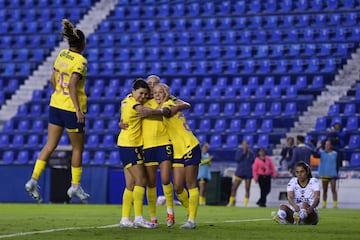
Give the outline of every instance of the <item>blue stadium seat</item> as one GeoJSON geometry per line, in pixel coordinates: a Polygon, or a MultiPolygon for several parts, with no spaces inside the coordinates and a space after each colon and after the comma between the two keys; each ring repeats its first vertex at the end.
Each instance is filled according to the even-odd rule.
{"type": "Polygon", "coordinates": [[[14,147],[23,147],[25,142],[24,139],[24,135],[22,134],[15,134],[13,137],[11,145],[14,147]]]}
{"type": "MultiPolygon", "coordinates": [[[[205,16],[210,16],[214,15],[214,14],[216,7],[214,3],[212,2],[206,2],[202,4],[202,11],[203,9],[202,15],[205,16]]],[[[224,4],[221,4],[220,7],[220,11],[223,12],[223,11],[227,12],[226,8],[230,10],[230,8],[229,4],[228,4],[224,6],[224,4]]]]}
{"type": "Polygon", "coordinates": [[[264,12],[276,12],[277,8],[277,0],[267,0],[264,4],[264,12]]]}
{"type": "Polygon", "coordinates": [[[209,107],[208,105],[207,115],[210,116],[219,116],[220,112],[221,112],[220,105],[219,103],[213,102],[215,103],[210,103],[209,107]]]}
{"type": "Polygon", "coordinates": [[[356,104],[354,103],[349,102],[345,104],[343,114],[345,116],[353,116],[355,115],[357,111],[356,110],[356,104]]]}
{"type": "Polygon", "coordinates": [[[301,11],[305,11],[307,10],[309,6],[308,5],[308,0],[300,0],[296,2],[296,10],[301,11]]]}
{"type": "Polygon", "coordinates": [[[14,120],[10,119],[8,120],[7,120],[4,122],[2,132],[12,132],[14,129],[14,120]]]}
{"type": "Polygon", "coordinates": [[[307,14],[301,14],[297,15],[297,21],[296,26],[301,27],[308,27],[310,24],[310,18],[311,16],[307,14]]]}
{"type": "Polygon", "coordinates": [[[28,150],[23,150],[19,151],[14,162],[12,163],[17,164],[27,164],[30,159],[29,155],[30,155],[28,150]]]}
{"type": "Polygon", "coordinates": [[[228,127],[227,132],[239,132],[241,129],[241,119],[238,119],[234,118],[236,119],[231,119],[230,122],[229,129],[228,127]]]}
{"type": "Polygon", "coordinates": [[[2,158],[2,162],[0,163],[5,164],[12,164],[15,160],[15,152],[12,150],[5,150],[3,153],[2,158]]]}
{"type": "Polygon", "coordinates": [[[10,139],[8,134],[0,133],[0,146],[1,148],[6,147],[10,145],[10,139]]]}
{"type": "Polygon", "coordinates": [[[104,131],[105,127],[105,124],[103,119],[99,118],[100,119],[95,119],[92,126],[91,130],[93,131],[100,132],[104,131]]]}
{"type": "Polygon", "coordinates": [[[359,152],[355,152],[351,154],[350,165],[350,167],[359,167],[360,165],[360,154],[359,152]]]}
{"type": "Polygon", "coordinates": [[[311,58],[307,60],[305,64],[306,65],[305,70],[306,73],[315,73],[319,72],[320,66],[320,62],[318,58],[311,58]]]}
{"type": "Polygon", "coordinates": [[[356,134],[352,134],[351,136],[350,134],[349,141],[347,146],[347,150],[348,149],[352,150],[360,148],[360,135],[356,134]]]}
{"type": "Polygon", "coordinates": [[[208,118],[204,118],[200,120],[198,130],[199,132],[203,132],[205,133],[209,131],[210,131],[211,127],[211,120],[208,118]]]}
{"type": "Polygon", "coordinates": [[[247,119],[245,123],[245,127],[242,130],[242,132],[248,133],[252,132],[256,132],[257,130],[257,119],[255,118],[251,118],[247,119]]]}
{"type": "Polygon", "coordinates": [[[343,24],[345,26],[356,26],[354,25],[358,24],[358,12],[351,12],[344,15],[345,18],[343,24]]]}
{"type": "Polygon", "coordinates": [[[112,119],[108,121],[107,124],[106,130],[111,132],[115,132],[119,131],[119,127],[118,125],[119,121],[116,119],[112,119]]]}
{"type": "Polygon", "coordinates": [[[326,131],[327,127],[327,121],[326,117],[318,117],[316,120],[315,126],[314,129],[316,131],[326,131]]]}
{"type": "Polygon", "coordinates": [[[276,68],[272,71],[275,73],[287,73],[288,69],[287,69],[288,67],[288,63],[286,59],[281,59],[279,60],[278,60],[274,63],[275,67],[276,68]]]}
{"type": "Polygon", "coordinates": [[[262,60],[258,61],[258,68],[257,72],[261,74],[267,74],[271,72],[271,69],[272,65],[270,60],[266,59],[264,60],[262,60]]]}
{"type": "Polygon", "coordinates": [[[321,56],[331,56],[332,54],[332,44],[328,43],[323,43],[325,44],[321,44],[320,49],[318,55],[321,56]]]}
{"type": "Polygon", "coordinates": [[[89,163],[92,165],[103,165],[105,163],[106,159],[106,155],[105,151],[101,150],[99,150],[95,152],[93,160],[89,163]]]}
{"type": "Polygon", "coordinates": [[[288,14],[290,15],[283,15],[282,18],[282,27],[293,27],[295,24],[295,15],[294,15],[288,14]]]}
{"type": "MultiPolygon", "coordinates": [[[[317,13],[316,15],[315,13],[315,18],[314,25],[317,27],[323,27],[327,26],[327,15],[323,13],[317,13]]],[[[334,14],[330,14],[330,16],[332,15],[334,14]]],[[[303,0],[305,1],[307,0],[303,0]]]]}
{"type": "Polygon", "coordinates": [[[205,134],[197,134],[196,136],[200,143],[201,144],[205,143],[206,141],[207,143],[207,135],[205,134]]]}
{"type": "Polygon", "coordinates": [[[235,103],[233,102],[226,102],[224,105],[223,116],[225,116],[226,117],[235,115],[236,109],[235,103]]]}
{"type": "Polygon", "coordinates": [[[96,134],[90,134],[87,138],[85,146],[88,147],[97,147],[99,144],[99,136],[96,134]]]}
{"type": "Polygon", "coordinates": [[[314,0],[309,2],[312,4],[310,4],[311,6],[311,10],[316,11],[322,10],[323,8],[323,1],[321,0],[314,0]]]}
{"type": "Polygon", "coordinates": [[[192,131],[195,131],[196,127],[196,120],[194,119],[188,119],[186,120],[187,124],[192,131]]]}
{"type": "Polygon", "coordinates": [[[287,102],[285,106],[285,109],[283,115],[286,116],[296,115],[297,113],[297,103],[295,102],[287,102]]]}
{"type": "Polygon", "coordinates": [[[219,99],[222,95],[222,89],[216,86],[212,86],[214,87],[210,90],[210,94],[209,97],[212,99],[219,99]]]}
{"type": "Polygon", "coordinates": [[[305,75],[300,75],[296,77],[296,81],[295,85],[298,89],[302,89],[307,88],[308,84],[307,86],[307,76],[305,75]]]}
{"type": "Polygon", "coordinates": [[[250,104],[249,102],[241,102],[239,108],[239,116],[247,116],[251,113],[251,109],[250,104]]]}
{"type": "Polygon", "coordinates": [[[233,86],[230,86],[224,89],[224,91],[223,98],[225,99],[232,100],[237,97],[237,89],[239,89],[233,86]]]}
{"type": "Polygon", "coordinates": [[[109,157],[107,163],[109,165],[120,165],[122,164],[120,160],[120,155],[118,150],[114,150],[109,153],[109,157]]]}
{"type": "Polygon", "coordinates": [[[236,134],[228,134],[226,137],[225,146],[223,147],[228,148],[234,148],[238,147],[239,143],[238,135],[236,134]]]}
{"type": "Polygon", "coordinates": [[[301,45],[299,44],[291,44],[289,48],[288,54],[286,55],[296,57],[300,55],[301,47],[301,45]]]}
{"type": "Polygon", "coordinates": [[[33,147],[37,147],[40,143],[40,136],[36,133],[34,134],[32,134],[28,135],[27,144],[27,146],[33,147]]]}
{"type": "Polygon", "coordinates": [[[43,114],[42,105],[40,104],[32,104],[30,107],[30,112],[29,112],[31,116],[39,116],[43,114]]]}
{"type": "Polygon", "coordinates": [[[223,118],[219,118],[215,120],[215,122],[214,126],[213,131],[217,132],[221,132],[225,131],[226,127],[226,120],[223,118]]]}
{"type": "Polygon", "coordinates": [[[286,90],[285,97],[288,98],[296,98],[298,95],[298,89],[297,87],[292,85],[293,86],[289,86],[286,90]]]}
{"type": "Polygon", "coordinates": [[[265,76],[264,81],[264,82],[263,86],[268,89],[272,89],[274,87],[275,83],[275,77],[273,76],[265,76]]]}
{"type": "Polygon", "coordinates": [[[264,102],[258,102],[255,104],[255,108],[253,112],[253,116],[256,116],[257,117],[265,115],[266,111],[266,103],[264,102]]]}
{"type": "Polygon", "coordinates": [[[97,103],[91,103],[93,104],[89,104],[87,115],[89,116],[93,116],[94,117],[99,115],[100,113],[100,105],[97,103]]]}
{"type": "Polygon", "coordinates": [[[269,147],[269,141],[270,143],[269,136],[268,134],[259,134],[257,140],[256,146],[259,148],[265,148],[269,147]]]}
{"type": "Polygon", "coordinates": [[[339,116],[340,112],[340,105],[335,103],[335,104],[330,105],[328,111],[327,115],[330,116],[339,116]]]}
{"type": "Polygon", "coordinates": [[[114,134],[105,134],[103,137],[102,143],[102,147],[108,148],[112,148],[112,147],[116,146],[116,143],[114,134]]]}
{"type": "Polygon", "coordinates": [[[221,134],[212,134],[210,137],[209,144],[211,147],[212,148],[218,148],[222,146],[222,138],[221,134]]]}
{"type": "Polygon", "coordinates": [[[281,91],[281,87],[277,85],[276,85],[271,88],[270,89],[269,97],[272,99],[281,98],[282,94],[281,91]]]}
{"type": "Polygon", "coordinates": [[[195,102],[193,109],[191,113],[192,116],[203,116],[205,113],[205,104],[203,103],[198,103],[200,102],[196,103],[195,102]]]}
{"type": "Polygon", "coordinates": [[[273,129],[273,119],[269,118],[271,119],[263,119],[260,127],[258,131],[258,132],[265,133],[270,133],[273,129]]]}
{"type": "Polygon", "coordinates": [[[274,29],[270,32],[270,36],[268,40],[269,42],[276,43],[282,42],[284,40],[285,34],[281,29],[274,29]]]}
{"type": "Polygon", "coordinates": [[[358,131],[359,127],[358,121],[358,117],[348,117],[346,121],[346,124],[344,130],[347,133],[353,133],[351,132],[356,133],[354,132],[358,131]]]}
{"type": "Polygon", "coordinates": [[[279,116],[282,112],[282,106],[281,102],[272,102],[270,106],[269,114],[267,115],[272,116],[279,116]]]}
{"type": "Polygon", "coordinates": [[[23,119],[19,120],[17,127],[17,129],[18,131],[25,132],[29,131],[30,127],[30,120],[28,119],[23,119]]]}
{"type": "Polygon", "coordinates": [[[305,46],[303,54],[305,56],[313,57],[315,54],[317,50],[317,49],[316,45],[312,43],[307,43],[309,44],[305,44],[305,46]]]}
{"type": "Polygon", "coordinates": [[[317,75],[313,77],[311,86],[309,86],[313,89],[320,89],[324,88],[324,83],[323,76],[321,75],[317,75]]]}
{"type": "Polygon", "coordinates": [[[265,25],[266,28],[274,29],[278,27],[279,23],[279,17],[276,15],[269,15],[271,16],[267,16],[265,19],[266,24],[265,25]]]}
{"type": "Polygon", "coordinates": [[[257,99],[264,98],[267,96],[267,89],[263,86],[258,86],[260,87],[256,88],[255,92],[255,96],[257,99]]]}

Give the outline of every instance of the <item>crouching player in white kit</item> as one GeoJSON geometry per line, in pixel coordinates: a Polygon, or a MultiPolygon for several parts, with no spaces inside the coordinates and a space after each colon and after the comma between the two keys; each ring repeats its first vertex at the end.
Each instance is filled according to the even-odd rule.
{"type": "Polygon", "coordinates": [[[289,182],[287,186],[287,196],[289,205],[282,204],[279,209],[277,213],[273,213],[273,219],[280,224],[298,224],[315,225],[318,223],[319,219],[317,207],[319,203],[320,195],[320,185],[318,179],[312,177],[311,169],[309,165],[304,162],[298,162],[295,166],[296,177],[292,178],[289,182]]]}

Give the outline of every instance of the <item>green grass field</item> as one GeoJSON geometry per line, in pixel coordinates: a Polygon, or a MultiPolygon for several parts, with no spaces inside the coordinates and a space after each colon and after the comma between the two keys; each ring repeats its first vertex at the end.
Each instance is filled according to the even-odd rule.
{"type": "MultiPolygon", "coordinates": [[[[320,209],[320,223],[316,226],[278,225],[270,218],[271,212],[276,208],[251,208],[216,206],[209,206],[199,207],[197,222],[197,228],[193,230],[187,230],[179,229],[180,224],[186,220],[186,211],[180,206],[176,206],[175,212],[176,216],[176,224],[170,228],[165,226],[166,209],[162,206],[158,207],[159,228],[155,229],[121,229],[116,226],[120,220],[121,206],[117,205],[85,205],[71,204],[67,205],[57,204],[0,204],[0,239],[26,239],[30,240],[47,239],[51,240],[64,239],[70,240],[91,239],[103,240],[120,239],[173,239],[190,239],[194,240],[203,239],[268,239],[285,240],[306,239],[319,240],[360,239],[360,210],[348,209],[320,209]]],[[[146,205],[143,212],[148,219],[148,209],[146,205]]]]}

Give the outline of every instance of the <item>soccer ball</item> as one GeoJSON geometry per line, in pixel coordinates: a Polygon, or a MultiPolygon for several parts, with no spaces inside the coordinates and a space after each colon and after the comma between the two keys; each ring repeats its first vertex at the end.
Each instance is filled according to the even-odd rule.
{"type": "Polygon", "coordinates": [[[162,205],[166,205],[166,201],[165,196],[161,196],[163,195],[157,197],[157,204],[158,206],[162,205]]]}

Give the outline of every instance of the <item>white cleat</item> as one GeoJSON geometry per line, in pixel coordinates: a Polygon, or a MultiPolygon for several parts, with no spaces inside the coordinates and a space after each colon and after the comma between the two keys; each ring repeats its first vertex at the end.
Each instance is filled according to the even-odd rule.
{"type": "Polygon", "coordinates": [[[86,202],[86,200],[91,196],[85,192],[84,191],[80,185],[73,185],[68,189],[67,194],[71,199],[74,196],[78,197],[81,201],[86,202]]]}
{"type": "Polygon", "coordinates": [[[148,221],[142,217],[143,218],[140,218],[134,221],[134,227],[137,228],[156,228],[156,224],[154,224],[148,221]]]}
{"type": "Polygon", "coordinates": [[[193,221],[188,220],[186,223],[179,227],[182,229],[195,229],[196,227],[196,223],[193,221]]]}
{"type": "Polygon", "coordinates": [[[294,212],[293,216],[294,222],[293,224],[298,225],[300,221],[300,217],[298,212],[294,212]]]}
{"type": "Polygon", "coordinates": [[[29,191],[29,195],[33,198],[37,200],[39,202],[43,201],[42,200],[41,196],[39,192],[39,187],[36,180],[32,179],[31,179],[25,184],[25,188],[28,193],[29,191]]]}
{"type": "Polygon", "coordinates": [[[126,218],[122,219],[121,218],[120,225],[119,223],[120,228],[132,228],[134,227],[134,223],[128,219],[126,218]]]}

